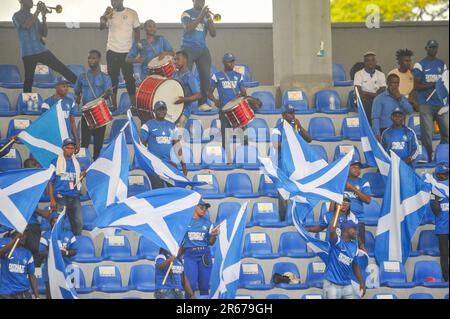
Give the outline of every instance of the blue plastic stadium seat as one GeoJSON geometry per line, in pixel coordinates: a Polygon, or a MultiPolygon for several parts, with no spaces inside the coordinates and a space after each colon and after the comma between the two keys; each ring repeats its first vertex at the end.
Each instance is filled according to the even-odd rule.
{"type": "Polygon", "coordinates": [[[273,284],[266,284],[264,273],[262,269],[261,265],[252,263],[242,263],[240,273],[240,288],[251,290],[270,290],[274,287],[273,284]]]}
{"type": "Polygon", "coordinates": [[[414,293],[409,296],[409,299],[434,299],[433,295],[428,293],[414,293]]]}
{"type": "MultiPolygon", "coordinates": [[[[111,130],[109,138],[105,139],[104,144],[108,144],[114,141],[114,140],[119,134],[122,128],[128,123],[128,119],[114,119],[112,123],[111,130]]],[[[130,131],[129,129],[125,129],[125,133],[126,141],[127,144],[132,144],[132,140],[131,136],[130,131]]]]}
{"type": "Polygon", "coordinates": [[[323,262],[313,262],[308,265],[307,271],[306,282],[306,283],[309,287],[322,288],[323,286],[323,282],[324,274],[326,266],[323,262]]]}
{"type": "Polygon", "coordinates": [[[261,108],[257,109],[256,112],[258,114],[267,114],[265,115],[281,114],[281,109],[276,106],[275,98],[271,92],[267,91],[259,91],[252,93],[252,96],[259,99],[262,103],[262,104],[261,108]]]}
{"type": "Polygon", "coordinates": [[[382,198],[384,195],[386,186],[385,183],[383,176],[379,173],[371,172],[368,173],[364,174],[363,178],[369,182],[370,184],[371,192],[372,193],[368,195],[378,198],[382,198]]]}
{"type": "Polygon", "coordinates": [[[225,152],[221,145],[213,144],[215,145],[208,144],[203,148],[202,155],[202,165],[212,170],[224,171],[227,170],[233,170],[235,167],[231,164],[227,164],[227,157],[225,152]]]}
{"type": "Polygon", "coordinates": [[[355,103],[355,95],[354,90],[352,90],[348,93],[347,100],[347,107],[349,110],[349,112],[357,112],[357,107],[355,103]]]}
{"type": "Polygon", "coordinates": [[[193,182],[203,182],[208,183],[208,185],[202,186],[196,186],[192,189],[199,193],[206,199],[220,199],[225,198],[225,194],[221,193],[220,191],[220,187],[216,176],[211,174],[199,174],[195,176],[194,175],[193,182]]]}
{"type": "Polygon", "coordinates": [[[267,295],[265,299],[268,300],[279,300],[290,299],[288,295],[282,294],[271,294],[267,295]]]}
{"type": "Polygon", "coordinates": [[[276,198],[278,197],[278,192],[272,180],[267,176],[263,174],[262,176],[261,174],[258,190],[260,196],[264,196],[276,198]]]}
{"type": "Polygon", "coordinates": [[[200,120],[196,119],[189,119],[186,124],[184,133],[183,140],[187,143],[205,143],[209,142],[209,139],[203,139],[203,128],[202,123],[200,120]]]}
{"type": "Polygon", "coordinates": [[[247,174],[243,173],[234,173],[228,175],[226,181],[225,186],[224,193],[228,196],[239,198],[255,198],[259,197],[259,194],[253,192],[253,186],[250,178],[247,174]]]}
{"type": "Polygon", "coordinates": [[[155,260],[155,259],[159,254],[159,249],[160,249],[154,242],[143,236],[141,236],[139,240],[137,252],[137,256],[141,259],[155,260]]]}
{"type": "Polygon", "coordinates": [[[257,87],[260,85],[259,81],[253,81],[252,78],[251,70],[249,66],[245,64],[236,64],[234,70],[237,72],[242,74],[244,78],[244,86],[247,88],[252,88],[257,87]]]}
{"type": "Polygon", "coordinates": [[[430,160],[427,152],[425,146],[422,145],[421,148],[421,152],[417,157],[415,161],[416,167],[417,168],[434,168],[436,165],[436,163],[430,160]]]}
{"type": "Polygon", "coordinates": [[[315,98],[315,108],[320,112],[328,114],[346,114],[350,111],[346,107],[342,107],[340,97],[336,91],[332,90],[323,90],[316,93],[315,98]]]}
{"type": "Polygon", "coordinates": [[[319,294],[306,294],[302,296],[301,299],[309,299],[313,300],[318,299],[323,299],[323,296],[319,294]]]}
{"type": "Polygon", "coordinates": [[[434,230],[425,230],[420,233],[418,244],[418,251],[423,255],[436,256],[440,256],[439,245],[437,237],[435,234],[434,230]]]}
{"type": "Polygon", "coordinates": [[[129,176],[128,183],[128,198],[131,197],[147,192],[152,190],[151,184],[148,177],[143,175],[139,175],[133,174],[129,176]]]}
{"type": "Polygon", "coordinates": [[[314,140],[328,142],[339,141],[343,140],[341,136],[337,136],[336,133],[335,127],[331,119],[326,117],[315,117],[310,120],[309,125],[308,131],[311,136],[314,140]]]}
{"type": "Polygon", "coordinates": [[[356,141],[360,141],[361,139],[360,129],[359,122],[359,118],[357,117],[344,118],[341,129],[341,134],[343,138],[343,139],[347,140],[356,141]]]}
{"type": "Polygon", "coordinates": [[[374,257],[375,243],[375,238],[372,232],[366,230],[365,235],[365,248],[367,249],[367,253],[369,256],[370,257],[374,257]]]}
{"type": "Polygon", "coordinates": [[[278,262],[273,266],[271,283],[277,288],[279,288],[289,290],[307,289],[308,287],[307,285],[300,282],[297,284],[280,283],[275,285],[273,281],[273,277],[275,273],[282,275],[286,273],[290,273],[294,274],[294,276],[300,280],[301,278],[300,273],[296,265],[296,264],[288,262],[278,262]]]}
{"type": "Polygon", "coordinates": [[[152,265],[136,265],[131,268],[128,286],[128,290],[135,290],[143,292],[155,292],[155,267],[152,265]]]}
{"type": "Polygon", "coordinates": [[[407,281],[407,275],[404,267],[402,263],[397,261],[387,261],[381,263],[380,268],[380,285],[388,287],[395,289],[404,288],[412,288],[415,286],[415,282],[411,283],[407,281]]]}
{"type": "Polygon", "coordinates": [[[81,171],[84,171],[89,168],[89,167],[92,163],[92,157],[89,149],[87,148],[80,148],[80,150],[78,154],[76,154],[76,157],[79,162],[81,171]]]}
{"type": "Polygon", "coordinates": [[[54,88],[57,82],[57,78],[54,71],[50,68],[41,64],[38,64],[35,70],[33,86],[36,87],[46,89],[50,89],[54,88]]]}
{"type": "Polygon", "coordinates": [[[253,146],[247,145],[237,147],[234,160],[234,163],[238,169],[239,168],[246,170],[259,170],[261,165],[261,164],[258,158],[259,153],[257,148],[253,146]]]}
{"type": "Polygon", "coordinates": [[[0,171],[4,171],[21,169],[22,167],[22,159],[20,154],[17,149],[12,148],[8,154],[0,159],[0,171]]]}
{"type": "Polygon", "coordinates": [[[118,107],[117,111],[113,112],[113,116],[117,116],[119,115],[126,114],[128,110],[129,110],[131,106],[131,102],[129,96],[127,92],[123,92],[120,96],[118,107]]]}
{"type": "Polygon", "coordinates": [[[259,118],[255,118],[253,121],[248,124],[247,129],[245,132],[248,136],[248,140],[254,142],[262,143],[266,142],[270,142],[270,137],[271,131],[265,119],[259,118]]]}
{"type": "Polygon", "coordinates": [[[83,227],[84,230],[91,231],[95,228],[95,221],[97,217],[96,212],[93,206],[91,205],[85,205],[83,206],[82,207],[83,227]]]}
{"type": "Polygon", "coordinates": [[[346,73],[343,65],[341,64],[333,63],[333,78],[334,86],[337,87],[344,87],[353,86],[353,81],[347,79],[346,73]]]}
{"type": "Polygon", "coordinates": [[[23,100],[24,96],[22,95],[27,93],[22,93],[17,96],[16,109],[19,114],[28,115],[41,115],[43,112],[42,108],[43,100],[40,94],[37,94],[37,109],[35,110],[28,110],[27,107],[27,103],[23,100]]]}
{"type": "Polygon", "coordinates": [[[430,288],[448,288],[448,282],[444,282],[442,275],[441,267],[438,262],[434,261],[419,261],[415,263],[414,271],[413,280],[417,285],[419,285],[430,288]],[[430,279],[434,279],[435,282],[430,282],[430,279]]]}
{"type": "Polygon", "coordinates": [[[268,259],[274,259],[279,257],[279,254],[273,252],[272,247],[272,243],[270,237],[265,233],[248,233],[245,237],[244,246],[244,250],[243,254],[245,258],[268,259]]]}
{"type": "Polygon", "coordinates": [[[309,108],[309,101],[307,96],[305,92],[300,90],[290,90],[284,92],[282,105],[284,106],[288,106],[289,105],[294,107],[296,115],[297,114],[314,114],[317,110],[313,108],[309,108]]]}
{"type": "MultiPolygon", "coordinates": [[[[312,211],[308,214],[307,214],[303,221],[302,221],[306,227],[312,227],[318,225],[318,221],[317,223],[315,220],[314,212],[312,211]]],[[[287,207],[286,218],[286,223],[290,224],[288,225],[293,225],[292,218],[292,211],[293,201],[290,201],[287,207]]],[[[298,210],[300,209],[300,205],[296,205],[296,208],[294,209],[298,210]]]]}
{"type": "Polygon", "coordinates": [[[17,65],[9,64],[0,64],[0,87],[6,88],[9,89],[19,89],[23,88],[23,82],[21,78],[19,69],[17,65]]]}
{"type": "Polygon", "coordinates": [[[377,226],[378,224],[378,220],[380,216],[381,208],[378,202],[374,200],[372,200],[369,205],[364,203],[363,208],[364,206],[364,218],[362,221],[368,226],[377,226]]]}
{"type": "Polygon", "coordinates": [[[91,238],[86,236],[78,236],[76,237],[76,241],[74,244],[74,248],[77,252],[77,254],[71,259],[75,262],[82,263],[97,263],[102,261],[104,259],[101,257],[96,257],[94,244],[91,238]]]}
{"type": "Polygon", "coordinates": [[[217,225],[219,224],[230,216],[237,213],[240,209],[242,205],[236,202],[223,202],[225,203],[220,203],[218,207],[216,223],[217,225]]]}
{"type": "Polygon", "coordinates": [[[117,266],[97,266],[93,273],[92,283],[91,287],[95,290],[107,293],[122,293],[128,291],[128,288],[123,286],[122,283],[121,274],[117,266]]]}
{"type": "Polygon", "coordinates": [[[281,228],[286,226],[286,224],[280,221],[279,213],[278,209],[278,205],[273,203],[267,202],[257,202],[253,205],[251,221],[251,226],[257,226],[267,228],[281,228]]]}
{"type": "Polygon", "coordinates": [[[432,211],[431,206],[431,204],[428,204],[426,208],[426,212],[421,222],[421,225],[435,225],[436,217],[432,211]]]}
{"type": "Polygon", "coordinates": [[[13,110],[9,99],[7,95],[5,93],[1,92],[0,93],[0,117],[12,117],[17,115],[17,111],[13,110]]]}
{"type": "Polygon", "coordinates": [[[394,294],[378,294],[374,295],[372,299],[398,299],[398,297],[394,294]]]}
{"type": "Polygon", "coordinates": [[[326,149],[321,145],[316,145],[310,144],[310,147],[323,159],[327,162],[328,162],[328,155],[326,149]]]}
{"type": "Polygon", "coordinates": [[[353,160],[357,160],[362,163],[363,162],[358,147],[357,147],[353,145],[340,145],[336,146],[333,158],[333,161],[335,161],[343,157],[349,153],[353,148],[354,151],[353,160]]]}
{"type": "Polygon", "coordinates": [[[131,255],[131,246],[129,241],[127,237],[123,236],[112,236],[104,238],[102,250],[102,257],[107,260],[118,262],[133,262],[138,260],[138,257],[131,255]]]}
{"type": "Polygon", "coordinates": [[[221,127],[220,121],[219,119],[215,119],[213,120],[212,120],[209,128],[205,128],[204,133],[203,140],[208,140],[212,142],[219,143],[221,143],[222,139],[220,127],[221,127]]]}
{"type": "Polygon", "coordinates": [[[88,294],[94,292],[93,288],[89,288],[86,286],[86,282],[84,274],[82,269],[77,265],[72,264],[74,265],[71,266],[74,267],[74,272],[76,272],[73,279],[79,279],[77,280],[71,280],[74,285],[77,294],[88,294]]]}
{"type": "Polygon", "coordinates": [[[307,251],[307,245],[305,241],[298,232],[285,232],[281,234],[279,243],[278,252],[281,256],[285,257],[296,258],[310,258],[315,256],[315,254],[307,251]]]}
{"type": "Polygon", "coordinates": [[[437,145],[435,152],[435,162],[439,164],[440,163],[446,162],[447,164],[449,161],[449,144],[439,144],[441,145],[437,145]]]}
{"type": "MultiPolygon", "coordinates": [[[[182,148],[183,155],[183,159],[186,164],[188,171],[198,171],[204,168],[203,164],[197,163],[196,162],[192,149],[187,145],[183,145],[182,148]]],[[[171,158],[171,162],[175,163],[176,164],[178,169],[181,170],[181,166],[180,161],[175,153],[174,148],[173,147],[170,154],[171,158]]],[[[200,150],[201,145],[194,144],[194,147],[199,147],[200,150]]]]}

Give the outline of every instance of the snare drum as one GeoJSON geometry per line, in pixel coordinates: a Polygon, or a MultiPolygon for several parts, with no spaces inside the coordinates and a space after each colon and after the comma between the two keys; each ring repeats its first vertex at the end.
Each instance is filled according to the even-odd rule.
{"type": "Polygon", "coordinates": [[[90,130],[97,129],[103,127],[112,122],[113,118],[111,112],[108,107],[105,99],[101,98],[97,98],[99,99],[94,100],[89,103],[85,104],[81,109],[81,110],[90,130]]]}
{"type": "Polygon", "coordinates": [[[158,75],[167,78],[172,78],[172,76],[177,70],[172,56],[166,56],[161,60],[157,57],[153,59],[149,62],[148,67],[150,75],[158,75]]]}
{"type": "Polygon", "coordinates": [[[185,96],[182,85],[178,81],[157,76],[150,76],[144,80],[138,89],[136,95],[138,114],[139,117],[142,122],[146,122],[154,117],[153,112],[153,106],[158,101],[163,101],[166,103],[168,111],[166,117],[169,122],[176,123],[183,113],[184,109],[184,104],[174,104],[180,96],[185,96]]]}
{"type": "Polygon", "coordinates": [[[230,123],[233,129],[246,127],[250,122],[254,120],[255,116],[254,112],[250,106],[246,98],[241,97],[233,100],[228,103],[224,107],[222,111],[230,123]]]}

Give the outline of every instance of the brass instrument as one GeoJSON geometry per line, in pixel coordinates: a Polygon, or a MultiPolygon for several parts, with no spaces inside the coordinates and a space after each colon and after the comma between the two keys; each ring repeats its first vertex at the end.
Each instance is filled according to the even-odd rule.
{"type": "Polygon", "coordinates": [[[107,9],[104,16],[108,19],[110,19],[114,16],[115,10],[111,7],[107,7],[107,9]]]}
{"type": "Polygon", "coordinates": [[[46,4],[41,1],[39,1],[38,4],[37,4],[33,6],[37,6],[41,4],[43,4],[44,5],[46,9],[46,13],[50,13],[49,14],[53,13],[53,9],[56,13],[60,14],[61,12],[62,14],[63,8],[61,5],[58,5],[54,7],[49,7],[45,5],[46,4]]]}
{"type": "Polygon", "coordinates": [[[210,14],[214,22],[221,22],[222,18],[220,14],[214,14],[213,12],[209,11],[209,16],[210,14]]]}

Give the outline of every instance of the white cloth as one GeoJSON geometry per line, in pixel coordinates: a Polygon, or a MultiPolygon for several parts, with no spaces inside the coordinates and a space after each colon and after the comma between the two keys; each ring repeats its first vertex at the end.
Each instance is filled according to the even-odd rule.
{"type": "Polygon", "coordinates": [[[117,53],[128,53],[132,46],[133,40],[133,29],[140,27],[140,24],[137,12],[126,7],[123,11],[119,12],[115,11],[112,18],[108,20],[107,24],[109,29],[108,39],[107,44],[107,49],[117,53]]]}
{"type": "Polygon", "coordinates": [[[386,78],[385,74],[377,70],[375,72],[372,77],[364,68],[355,74],[354,85],[357,86],[361,86],[362,90],[366,92],[372,93],[376,93],[381,87],[387,87],[386,82],[386,78]]]}
{"type": "MultiPolygon", "coordinates": [[[[66,174],[67,164],[66,159],[62,153],[57,159],[55,174],[58,176],[62,176],[62,175],[66,174]]],[[[75,168],[77,189],[81,191],[81,183],[79,183],[80,179],[81,172],[80,165],[75,155],[73,155],[72,160],[75,168]]]]}

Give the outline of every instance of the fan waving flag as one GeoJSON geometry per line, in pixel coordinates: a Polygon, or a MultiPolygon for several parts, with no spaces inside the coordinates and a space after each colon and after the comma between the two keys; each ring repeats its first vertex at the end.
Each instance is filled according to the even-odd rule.
{"type": "Polygon", "coordinates": [[[0,224],[12,229],[14,229],[21,233],[24,232],[29,220],[34,212],[45,189],[54,171],[54,166],[52,165],[47,169],[27,169],[0,173],[0,224]]]}
{"type": "Polygon", "coordinates": [[[21,132],[18,136],[27,147],[39,163],[44,167],[49,167],[53,159],[57,158],[62,152],[63,141],[69,137],[68,131],[61,105],[61,100],[56,105],[46,112],[34,122],[25,130],[21,132]]]}
{"type": "Polygon", "coordinates": [[[432,194],[441,198],[448,198],[449,196],[449,186],[437,180],[436,179],[433,175],[426,173],[422,175],[422,180],[425,182],[430,184],[432,188],[432,194]]]}
{"type": "Polygon", "coordinates": [[[447,107],[447,111],[448,111],[449,101],[448,99],[449,95],[449,71],[445,70],[438,82],[436,84],[436,93],[444,107],[447,107]]]}
{"type": "Polygon", "coordinates": [[[129,198],[122,202],[113,205],[107,208],[95,221],[95,226],[99,228],[121,228],[136,232],[153,241],[157,246],[165,249],[175,256],[178,254],[179,246],[183,239],[190,223],[195,210],[202,196],[196,192],[180,188],[165,188],[141,194],[137,196],[129,198]]]}
{"type": "Polygon", "coordinates": [[[389,172],[386,189],[383,201],[380,218],[378,222],[377,233],[375,240],[375,255],[378,265],[385,261],[397,261],[405,263],[410,254],[412,239],[424,216],[430,200],[431,185],[422,181],[412,168],[405,163],[393,152],[391,152],[392,163],[389,172]]]}
{"type": "Polygon", "coordinates": [[[211,291],[210,295],[211,299],[235,299],[236,294],[239,284],[240,270],[246,224],[248,209],[247,210],[248,203],[245,203],[237,213],[230,216],[220,224],[220,234],[214,247],[215,251],[215,258],[211,274],[211,291]]]}

